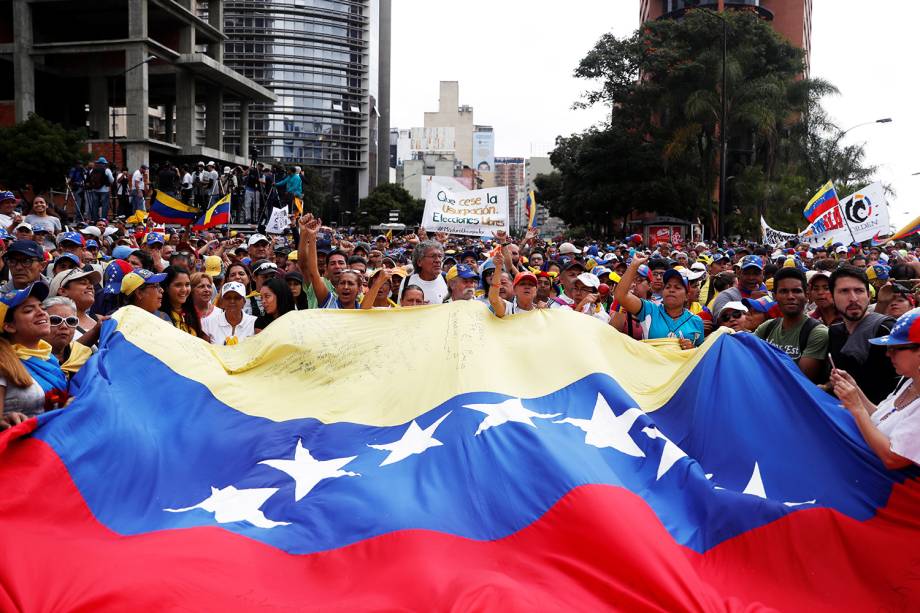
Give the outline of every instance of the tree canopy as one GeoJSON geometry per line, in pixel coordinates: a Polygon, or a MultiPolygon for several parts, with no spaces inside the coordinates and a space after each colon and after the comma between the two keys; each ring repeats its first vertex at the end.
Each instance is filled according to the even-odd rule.
{"type": "Polygon", "coordinates": [[[584,225],[589,218],[601,231],[611,219],[644,211],[702,220],[710,237],[717,226],[717,195],[720,131],[724,129],[727,141],[728,213],[725,220],[727,233],[757,236],[761,213],[775,226],[793,229],[804,224],[801,211],[808,199],[829,177],[845,188],[856,188],[867,183],[874,169],[865,167],[861,146],[839,148],[839,130],[828,118],[820,104],[821,97],[836,93],[834,86],[822,80],[804,77],[803,52],[779,36],[769,24],[752,11],[735,10],[718,13],[696,8],[681,18],[647,22],[626,39],[604,34],[575,69],[575,75],[595,84],[575,107],[604,104],[610,109],[609,120],[582,133],[558,138],[551,159],[560,176],[540,178],[550,191],[540,197],[566,223],[584,225]],[[722,63],[723,17],[726,37],[726,115],[722,117],[722,63]]]}
{"type": "Polygon", "coordinates": [[[387,183],[378,186],[365,198],[360,201],[358,226],[370,226],[389,222],[389,211],[394,210],[400,211],[399,221],[408,225],[419,223],[423,212],[424,203],[413,198],[405,188],[397,184],[387,183]]]}
{"type": "Polygon", "coordinates": [[[3,145],[0,149],[0,183],[10,188],[19,189],[31,185],[36,193],[44,192],[50,188],[64,185],[66,175],[76,161],[86,159],[87,155],[83,150],[85,134],[78,130],[68,130],[33,113],[26,121],[7,127],[0,127],[0,141],[3,145]]]}

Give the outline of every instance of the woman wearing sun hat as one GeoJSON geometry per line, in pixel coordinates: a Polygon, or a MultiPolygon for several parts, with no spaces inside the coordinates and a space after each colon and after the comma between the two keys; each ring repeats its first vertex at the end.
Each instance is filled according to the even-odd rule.
{"type": "Polygon", "coordinates": [[[893,392],[877,406],[870,402],[849,373],[835,369],[831,375],[835,393],[845,407],[853,416],[859,429],[869,446],[888,469],[900,469],[920,464],[920,309],[913,309],[900,317],[889,335],[868,340],[873,344],[887,347],[887,353],[896,371],[903,378],[893,392]]]}

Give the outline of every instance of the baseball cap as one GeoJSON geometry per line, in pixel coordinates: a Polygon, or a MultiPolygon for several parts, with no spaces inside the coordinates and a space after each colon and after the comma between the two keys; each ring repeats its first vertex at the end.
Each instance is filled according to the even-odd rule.
{"type": "Polygon", "coordinates": [[[454,266],[449,269],[446,275],[446,281],[450,281],[455,278],[470,279],[478,278],[479,275],[470,267],[466,265],[460,264],[454,266]]]}
{"type": "Polygon", "coordinates": [[[97,241],[93,239],[90,239],[86,241],[85,249],[95,248],[98,249],[99,245],[97,241]]]}
{"type": "Polygon", "coordinates": [[[35,241],[29,240],[16,240],[10,244],[4,257],[9,254],[16,253],[38,259],[44,259],[44,250],[35,241]]]}
{"type": "Polygon", "coordinates": [[[568,270],[577,266],[578,267],[585,271],[587,270],[585,263],[581,260],[577,258],[572,258],[568,259],[563,259],[563,270],[568,270]]]}
{"type": "Polygon", "coordinates": [[[662,278],[665,285],[672,279],[678,279],[685,288],[687,288],[689,284],[688,278],[684,272],[674,269],[670,269],[665,271],[662,278]]]}
{"type": "Polygon", "coordinates": [[[834,251],[835,253],[839,254],[843,254],[847,253],[847,249],[845,246],[841,245],[837,247],[836,247],[834,251]]]}
{"type": "Polygon", "coordinates": [[[247,247],[251,247],[261,242],[270,242],[268,238],[261,234],[253,234],[248,240],[247,247]]]}
{"type": "Polygon", "coordinates": [[[58,245],[62,245],[67,242],[80,246],[84,245],[84,238],[80,233],[76,232],[64,232],[59,235],[57,241],[58,245]]]}
{"type": "Polygon", "coordinates": [[[513,281],[513,286],[515,287],[521,282],[525,280],[531,280],[535,285],[537,282],[536,276],[533,272],[527,271],[520,271],[515,277],[513,281]]]}
{"type": "Polygon", "coordinates": [[[900,316],[892,329],[890,334],[868,340],[871,344],[883,346],[892,346],[916,344],[920,344],[920,307],[909,311],[900,316]]]}
{"type": "Polygon", "coordinates": [[[229,282],[224,284],[221,288],[221,297],[229,293],[235,293],[244,298],[245,298],[247,293],[245,287],[242,283],[236,282],[229,282]]]}
{"type": "Polygon", "coordinates": [[[88,234],[93,236],[98,239],[101,238],[102,232],[99,228],[93,225],[94,226],[87,226],[79,231],[83,234],[88,234]]]}
{"type": "Polygon", "coordinates": [[[12,191],[0,191],[0,202],[4,202],[10,200],[16,201],[16,198],[12,191]]]}
{"type": "Polygon", "coordinates": [[[590,273],[584,272],[579,274],[576,280],[591,288],[598,288],[600,285],[600,281],[598,277],[590,273]]]}
{"type": "Polygon", "coordinates": [[[559,250],[559,254],[564,255],[573,255],[579,253],[578,249],[570,242],[565,242],[560,245],[559,250]]]}
{"type": "Polygon", "coordinates": [[[274,262],[263,260],[254,267],[253,271],[253,275],[274,274],[278,272],[278,267],[274,262]]]}
{"type": "Polygon", "coordinates": [[[144,285],[150,285],[159,284],[167,278],[167,273],[162,273],[156,274],[148,270],[137,268],[124,275],[122,279],[120,291],[126,295],[130,295],[140,287],[144,285]]]}
{"type": "Polygon", "coordinates": [[[204,264],[204,273],[211,277],[218,277],[222,275],[222,268],[221,257],[211,255],[205,257],[204,264]]]}
{"type": "Polygon", "coordinates": [[[80,266],[82,263],[80,259],[77,255],[68,252],[64,252],[55,259],[54,262],[55,264],[62,260],[68,260],[72,262],[77,266],[80,266]]]}
{"type": "Polygon", "coordinates": [[[25,230],[29,232],[33,232],[33,228],[32,225],[26,222],[22,222],[16,226],[15,230],[17,231],[21,230],[25,230]]]}
{"type": "Polygon", "coordinates": [[[106,266],[103,273],[103,293],[109,295],[116,295],[120,293],[122,281],[125,275],[133,270],[132,266],[126,261],[122,259],[115,259],[106,266]]]}
{"type": "Polygon", "coordinates": [[[720,313],[725,310],[728,309],[736,310],[745,313],[749,312],[748,308],[743,302],[739,301],[730,301],[723,305],[721,309],[720,308],[720,313]]]}
{"type": "Polygon", "coordinates": [[[14,290],[3,294],[0,298],[0,321],[5,320],[7,313],[21,304],[30,296],[36,297],[39,301],[43,301],[48,296],[49,288],[44,282],[38,281],[20,290],[14,290]]]}
{"type": "Polygon", "coordinates": [[[884,264],[875,264],[866,268],[866,275],[869,281],[878,280],[884,281],[889,279],[891,268],[884,264]]]}
{"type": "Polygon", "coordinates": [[[757,268],[763,270],[764,266],[763,259],[759,256],[753,255],[749,255],[742,258],[740,266],[742,270],[749,268],[757,268]]]}
{"type": "Polygon", "coordinates": [[[150,246],[157,243],[164,245],[166,241],[163,234],[156,232],[149,232],[146,237],[146,245],[150,246]]]}
{"type": "Polygon", "coordinates": [[[117,259],[124,260],[137,250],[132,247],[125,245],[117,245],[112,251],[112,256],[117,259]]]}
{"type": "Polygon", "coordinates": [[[89,277],[92,285],[100,284],[103,276],[96,270],[85,271],[81,269],[70,269],[56,274],[52,280],[49,287],[49,295],[53,296],[57,296],[60,289],[66,286],[69,282],[89,277]]]}

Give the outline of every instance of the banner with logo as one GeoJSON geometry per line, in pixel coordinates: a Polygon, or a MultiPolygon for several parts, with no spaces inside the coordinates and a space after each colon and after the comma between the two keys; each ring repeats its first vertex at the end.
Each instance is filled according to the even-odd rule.
{"type": "Polygon", "coordinates": [[[430,231],[472,236],[492,236],[498,231],[509,232],[509,208],[508,187],[500,187],[468,191],[452,191],[442,186],[433,183],[427,197],[421,226],[426,230],[430,231]]]}
{"type": "Polygon", "coordinates": [[[859,242],[875,239],[890,233],[889,210],[884,188],[880,183],[874,183],[841,200],[839,208],[842,212],[844,220],[852,234],[852,240],[859,242]]]}
{"type": "Polygon", "coordinates": [[[799,240],[799,235],[792,233],[788,233],[773,229],[767,223],[763,217],[761,217],[761,225],[764,244],[774,246],[783,245],[790,240],[799,240]]]}

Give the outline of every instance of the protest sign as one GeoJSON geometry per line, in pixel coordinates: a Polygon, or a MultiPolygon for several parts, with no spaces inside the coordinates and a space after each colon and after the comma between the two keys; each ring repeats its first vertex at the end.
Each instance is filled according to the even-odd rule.
{"type": "Polygon", "coordinates": [[[843,199],[840,203],[844,221],[848,227],[854,242],[860,242],[873,239],[890,233],[889,210],[884,188],[880,183],[874,183],[843,199]]]}
{"type": "Polygon", "coordinates": [[[270,218],[266,227],[266,233],[273,234],[282,234],[290,225],[290,221],[287,206],[280,208],[273,208],[270,218]]]}
{"type": "Polygon", "coordinates": [[[451,191],[443,187],[433,186],[427,197],[421,226],[426,230],[430,231],[472,236],[492,236],[498,231],[509,231],[508,187],[501,187],[469,191],[451,191]]]}

